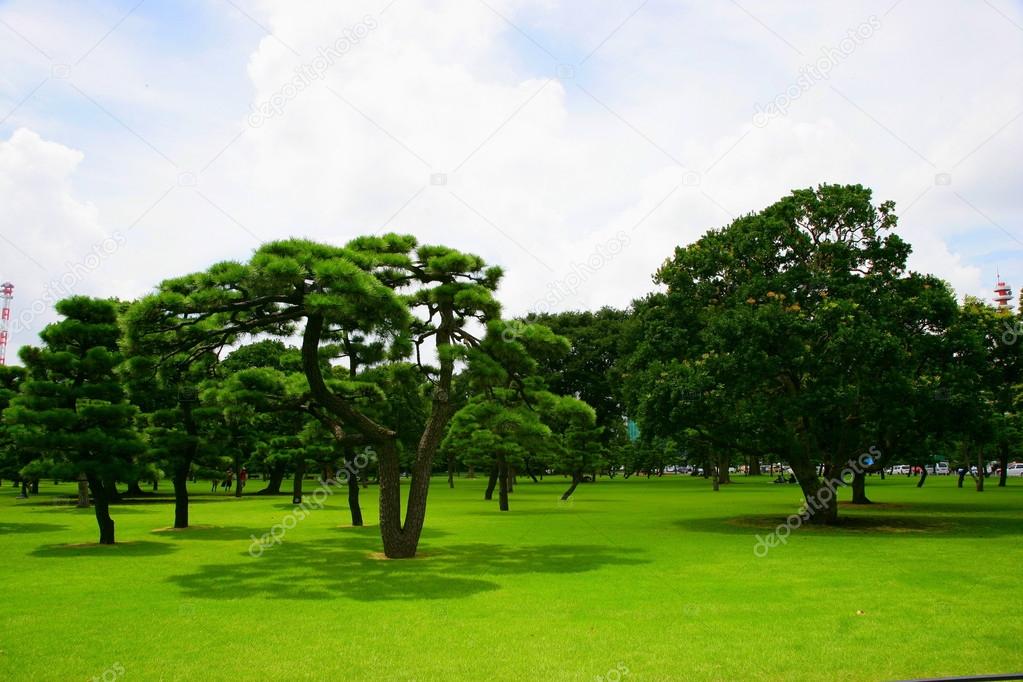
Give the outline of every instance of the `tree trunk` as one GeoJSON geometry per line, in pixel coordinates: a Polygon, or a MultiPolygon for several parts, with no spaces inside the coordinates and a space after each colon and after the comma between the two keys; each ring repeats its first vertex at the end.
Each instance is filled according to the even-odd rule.
{"type": "Polygon", "coordinates": [[[838,521],[838,511],[837,494],[831,481],[826,479],[822,481],[817,475],[817,468],[812,464],[790,456],[789,463],[798,482],[805,499],[806,507],[804,514],[809,523],[824,525],[836,525],[838,521]]]}
{"type": "Polygon", "coordinates": [[[361,512],[359,478],[359,473],[355,461],[354,449],[349,446],[345,448],[345,468],[347,476],[348,501],[351,515],[352,526],[357,527],[363,526],[363,517],[361,512]]]}
{"type": "Polygon", "coordinates": [[[95,514],[100,533],[99,544],[115,544],[115,525],[109,513],[109,492],[106,484],[97,476],[88,476],[87,478],[94,502],[95,514]]]}
{"type": "Polygon", "coordinates": [[[532,470],[529,459],[526,459],[525,464],[525,469],[527,474],[531,479],[534,483],[538,483],[538,479],[532,470]]]}
{"type": "Polygon", "coordinates": [[[758,476],[762,475],[760,458],[757,456],[751,456],[747,474],[753,476],[758,476]]]}
{"type": "Polygon", "coordinates": [[[301,504],[303,499],[303,481],[306,468],[306,462],[301,460],[297,465],[294,477],[293,490],[293,504],[301,504]]]}
{"type": "Polygon", "coordinates": [[[502,511],[509,511],[509,503],[508,499],[509,487],[509,482],[508,467],[503,455],[499,455],[498,462],[499,494],[499,509],[502,511]]]}
{"type": "Polygon", "coordinates": [[[78,492],[78,498],[76,506],[79,508],[89,508],[90,504],[88,481],[83,472],[77,476],[78,492]]]}
{"type": "Polygon", "coordinates": [[[713,491],[720,491],[720,468],[717,466],[715,466],[713,471],[712,478],[712,487],[713,491]]]}
{"type": "Polygon", "coordinates": [[[179,529],[188,528],[189,524],[189,502],[187,484],[190,465],[176,467],[173,477],[173,484],[175,499],[175,511],[174,528],[179,529]]]}
{"type": "Polygon", "coordinates": [[[965,477],[968,470],[966,466],[962,466],[958,475],[957,487],[962,489],[965,477]]]}
{"type": "Polygon", "coordinates": [[[280,493],[285,473],[285,469],[283,465],[277,463],[269,472],[269,476],[266,487],[258,492],[259,495],[275,495],[280,493]]]}
{"type": "Polygon", "coordinates": [[[126,496],[139,496],[145,494],[141,488],[137,479],[136,479],[129,482],[127,489],[125,493],[126,496]]]}
{"type": "Polygon", "coordinates": [[[476,475],[474,466],[469,466],[468,469],[467,478],[470,479],[475,479],[476,475]]]}
{"type": "Polygon", "coordinates": [[[852,486],[852,504],[870,504],[872,503],[867,496],[865,491],[866,481],[866,474],[862,471],[858,470],[853,473],[852,486]]]}
{"type": "Polygon", "coordinates": [[[234,496],[238,498],[242,497],[242,490],[244,484],[241,479],[241,457],[240,455],[235,458],[235,465],[234,470],[235,474],[234,483],[235,488],[234,492],[234,496]]]}
{"type": "Polygon", "coordinates": [[[1009,447],[1008,442],[1003,441],[999,446],[999,460],[1000,470],[998,487],[1006,487],[1007,481],[1007,471],[1009,460],[1009,447]]]}
{"type": "Polygon", "coordinates": [[[727,484],[731,483],[729,468],[729,458],[722,454],[718,460],[718,479],[721,484],[727,484]]]}
{"type": "MultiPolygon", "coordinates": [[[[402,519],[400,461],[397,453],[395,432],[379,425],[329,389],[323,377],[319,354],[319,349],[325,321],[322,314],[314,313],[307,315],[302,344],[302,364],[313,397],[325,408],[337,416],[342,423],[349,424],[378,449],[380,528],[385,556],[391,559],[414,558],[425,520],[426,506],[433,461],[447,425],[455,411],[449,399],[455,360],[441,352],[439,372],[431,403],[431,409],[417,447],[412,469],[404,523],[402,519]]],[[[441,304],[438,311],[440,319],[436,329],[435,339],[438,349],[451,345],[451,335],[456,323],[454,312],[450,304],[441,304]]]]}
{"type": "MultiPolygon", "coordinates": [[[[401,523],[400,486],[400,466],[393,434],[380,454],[380,478],[381,534],[384,541],[384,553],[390,559],[411,558],[415,556],[425,520],[427,500],[434,458],[454,410],[449,399],[452,369],[451,363],[442,360],[441,377],[435,390],[430,414],[419,443],[412,468],[404,523],[401,523]],[[386,480],[384,475],[385,461],[391,470],[386,480]]],[[[437,339],[442,346],[447,340],[447,335],[438,332],[437,339]]]]}
{"type": "Polygon", "coordinates": [[[569,499],[576,489],[582,479],[581,472],[575,469],[572,474],[572,482],[569,488],[562,494],[561,500],[565,501],[569,499]]]}
{"type": "Polygon", "coordinates": [[[453,454],[449,454],[447,464],[448,482],[449,488],[454,489],[454,458],[453,454]]]}
{"type": "Polygon", "coordinates": [[[189,524],[189,499],[187,485],[192,463],[198,450],[198,428],[194,420],[192,410],[192,403],[183,400],[179,402],[182,410],[182,420],[189,438],[185,444],[181,459],[174,471],[172,480],[175,498],[175,515],[174,528],[187,528],[189,524]]]}
{"type": "Polygon", "coordinates": [[[497,483],[498,475],[498,468],[497,464],[494,464],[491,469],[485,494],[484,499],[489,501],[493,499],[493,493],[497,483]]]}
{"type": "Polygon", "coordinates": [[[926,465],[921,468],[921,474],[920,479],[915,487],[921,488],[923,487],[928,475],[927,469],[926,465]]]}
{"type": "Polygon", "coordinates": [[[31,481],[31,493],[35,495],[39,495],[39,479],[37,478],[31,481]]]}
{"type": "Polygon", "coordinates": [[[508,493],[513,493],[516,477],[516,473],[514,467],[507,466],[508,473],[507,474],[507,489],[508,493]]]}

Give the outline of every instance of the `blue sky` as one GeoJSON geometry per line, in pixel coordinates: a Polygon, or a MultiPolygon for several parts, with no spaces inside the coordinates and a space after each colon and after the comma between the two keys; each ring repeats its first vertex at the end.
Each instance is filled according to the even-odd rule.
{"type": "Polygon", "coordinates": [[[139,296],[163,278],[202,268],[219,259],[243,259],[263,239],[297,235],[336,241],[387,228],[476,251],[508,272],[502,293],[508,313],[624,304],[650,290],[650,275],[674,247],[799,188],[822,182],[860,182],[899,204],[900,230],[915,246],[912,267],[944,276],[963,294],[989,296],[996,268],[1017,288],[1023,283],[1023,172],[1017,160],[1023,141],[1023,5],[1016,0],[948,1],[939,12],[925,0],[866,0],[812,7],[791,1],[583,3],[564,0],[294,1],[279,0],[93,1],[10,0],[0,3],[0,201],[0,235],[11,242],[2,269],[16,285],[14,346],[34,342],[55,292],[139,296]],[[359,30],[360,36],[323,70],[314,69],[317,51],[359,30]],[[299,91],[289,91],[300,69],[317,74],[299,91]],[[827,75],[806,80],[806,66],[826,65],[827,75]],[[115,235],[117,246],[97,257],[96,247],[115,235]],[[271,116],[252,115],[274,102],[271,116]],[[755,118],[773,103],[776,113],[755,118]]]}

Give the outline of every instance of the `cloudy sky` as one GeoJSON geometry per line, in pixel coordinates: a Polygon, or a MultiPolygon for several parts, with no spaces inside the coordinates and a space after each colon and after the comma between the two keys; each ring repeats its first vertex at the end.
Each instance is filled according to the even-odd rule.
{"type": "Polygon", "coordinates": [[[675,247],[797,189],[824,182],[863,183],[897,204],[901,231],[915,246],[911,266],[945,277],[960,292],[989,297],[997,269],[1018,288],[1023,282],[1023,4],[1017,0],[891,0],[832,3],[656,0],[600,3],[569,0],[14,0],[0,3],[0,275],[16,283],[10,356],[52,319],[52,301],[70,293],[138,297],[161,280],[226,259],[244,259],[263,240],[296,235],[339,243],[364,232],[397,231],[472,251],[507,269],[502,294],[507,313],[623,305],[651,289],[650,275],[675,247]]]}

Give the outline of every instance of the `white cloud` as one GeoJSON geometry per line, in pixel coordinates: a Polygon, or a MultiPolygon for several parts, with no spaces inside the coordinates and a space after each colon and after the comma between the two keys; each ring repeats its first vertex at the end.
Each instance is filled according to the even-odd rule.
{"type": "Polygon", "coordinates": [[[123,242],[123,236],[107,234],[101,227],[96,206],[76,197],[71,181],[83,158],[82,152],[43,139],[29,129],[17,129],[8,141],[0,141],[0,204],[5,208],[0,214],[0,231],[5,267],[0,276],[16,285],[11,327],[12,356],[18,346],[30,341],[43,326],[54,319],[52,308],[56,300],[71,294],[83,293],[86,287],[93,292],[115,293],[100,281],[99,272],[108,259],[113,258],[123,242]]]}
{"type": "MultiPolygon", "coordinates": [[[[1017,29],[987,6],[952,2],[936,13],[923,2],[859,2],[813,7],[745,2],[751,16],[732,4],[649,2],[622,25],[634,7],[550,0],[522,1],[406,0],[347,3],[264,0],[241,5],[251,20],[225,3],[209,3],[194,20],[222,26],[223,41],[197,43],[184,25],[178,52],[166,35],[155,48],[157,22],[143,7],[76,68],[71,80],[132,128],[127,130],[62,83],[51,82],[16,114],[18,122],[86,153],[47,171],[64,198],[45,205],[79,216],[58,228],[76,235],[77,224],[123,230],[129,241],[104,267],[96,291],[116,284],[124,295],[138,295],[160,279],[227,258],[245,258],[259,240],[295,235],[335,241],[384,228],[478,252],[508,272],[502,295],[511,314],[531,308],[620,230],[630,235],[629,245],[557,301],[560,308],[622,305],[651,289],[650,275],[677,245],[774,201],[794,188],[825,182],[861,182],[901,207],[900,231],[915,245],[912,267],[937,273],[962,291],[986,296],[996,265],[1013,281],[1023,281],[1021,247],[1023,212],[1017,189],[1023,179],[1015,153],[1023,144],[1023,53],[1017,29]],[[765,127],[753,126],[754,110],[796,81],[800,70],[874,14],[881,26],[765,127]],[[302,89],[288,94],[283,88],[369,15],[372,25],[302,89]],[[280,110],[252,128],[250,114],[277,96],[280,110]],[[197,187],[177,185],[181,173],[194,173],[197,187]],[[952,184],[934,183],[945,172],[952,184]]],[[[118,12],[61,23],[48,10],[20,1],[0,13],[41,41],[50,22],[67,45],[90,45],[118,12]]],[[[18,52],[30,66],[3,70],[0,109],[28,91],[42,66],[28,48],[6,46],[0,58],[18,52]]]]}

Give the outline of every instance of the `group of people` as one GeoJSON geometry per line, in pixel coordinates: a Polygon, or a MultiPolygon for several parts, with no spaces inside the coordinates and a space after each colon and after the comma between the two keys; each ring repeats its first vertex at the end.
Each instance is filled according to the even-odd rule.
{"type": "MultiPolygon", "coordinates": [[[[235,475],[233,469],[229,467],[226,471],[225,475],[223,479],[213,479],[212,483],[211,492],[216,492],[218,487],[223,488],[226,492],[230,492],[234,483],[235,475]]],[[[239,488],[243,490],[248,477],[247,469],[243,466],[238,473],[239,488]]]]}
{"type": "Polygon", "coordinates": [[[773,483],[778,484],[793,484],[798,483],[794,475],[795,474],[790,473],[787,480],[782,473],[779,473],[777,477],[774,479],[773,483]]]}

